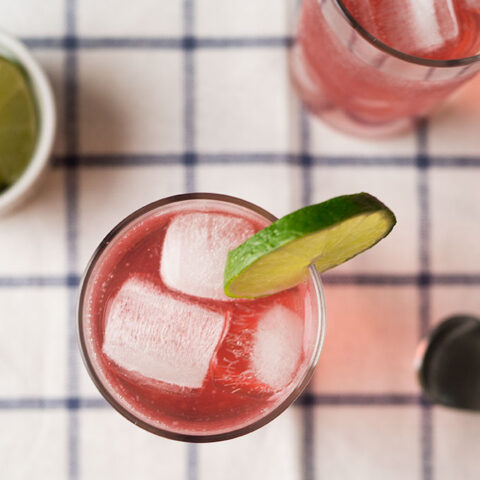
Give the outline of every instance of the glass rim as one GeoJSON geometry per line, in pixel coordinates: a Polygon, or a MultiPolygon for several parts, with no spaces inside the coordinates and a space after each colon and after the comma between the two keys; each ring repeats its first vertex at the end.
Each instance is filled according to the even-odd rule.
{"type": "Polygon", "coordinates": [[[346,6],[343,0],[333,0],[347,21],[361,36],[375,48],[409,63],[430,67],[448,68],[471,65],[480,60],[480,53],[478,54],[466,57],[446,60],[435,60],[408,54],[391,47],[378,39],[359,23],[355,17],[346,6]]]}
{"type": "Polygon", "coordinates": [[[162,437],[174,440],[195,443],[207,443],[232,439],[252,432],[262,427],[276,418],[296,400],[304,390],[310,381],[316,366],[324,343],[326,322],[326,309],[323,285],[318,271],[312,264],[309,268],[310,278],[314,286],[316,303],[318,315],[318,326],[313,350],[310,358],[307,363],[307,369],[301,380],[287,397],[278,405],[264,416],[246,425],[227,432],[210,434],[188,434],[176,432],[155,426],[140,418],[131,412],[119,402],[104,384],[97,373],[89,354],[84,336],[84,326],[83,309],[86,293],[86,288],[97,262],[109,244],[125,229],[142,216],[161,207],[180,202],[192,200],[211,200],[229,203],[246,208],[272,221],[276,221],[277,217],[260,207],[252,203],[236,197],[221,194],[205,193],[190,193],[170,196],[146,205],[138,209],[118,223],[104,238],[95,250],[87,265],[81,280],[77,306],[77,339],[82,359],[90,377],[104,399],[118,412],[128,420],[145,430],[162,437]]]}

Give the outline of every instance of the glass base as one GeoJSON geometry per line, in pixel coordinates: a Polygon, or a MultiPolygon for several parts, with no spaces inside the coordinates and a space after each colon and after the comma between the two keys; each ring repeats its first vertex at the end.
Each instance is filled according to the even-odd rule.
{"type": "Polygon", "coordinates": [[[330,102],[324,93],[321,86],[313,82],[308,73],[305,67],[300,48],[296,45],[292,51],[290,61],[290,75],[295,89],[302,102],[309,112],[318,117],[326,123],[336,129],[350,135],[366,138],[371,138],[375,139],[392,137],[409,131],[414,128],[418,121],[418,117],[400,118],[391,122],[370,122],[355,115],[353,112],[342,109],[330,102]]]}

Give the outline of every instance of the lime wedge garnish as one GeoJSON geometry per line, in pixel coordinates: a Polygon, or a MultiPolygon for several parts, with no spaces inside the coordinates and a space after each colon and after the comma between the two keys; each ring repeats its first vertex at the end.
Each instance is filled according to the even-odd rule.
{"type": "Polygon", "coordinates": [[[225,292],[229,297],[244,298],[254,298],[272,294],[299,284],[307,278],[309,265],[314,263],[319,271],[322,272],[342,263],[376,244],[391,231],[396,222],[394,214],[381,201],[366,193],[336,197],[322,203],[303,208],[283,217],[257,233],[228,254],[224,277],[225,292]]]}
{"type": "Polygon", "coordinates": [[[37,137],[38,123],[35,101],[27,78],[20,66],[0,56],[0,190],[14,183],[20,176],[28,164],[34,151],[37,137]]]}

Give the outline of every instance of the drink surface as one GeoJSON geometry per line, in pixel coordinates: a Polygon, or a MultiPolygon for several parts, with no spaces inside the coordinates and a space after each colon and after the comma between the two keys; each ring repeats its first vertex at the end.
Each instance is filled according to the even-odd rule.
{"type": "Polygon", "coordinates": [[[270,222],[245,208],[220,202],[208,202],[168,208],[146,218],[128,229],[109,245],[94,271],[87,290],[84,315],[87,348],[98,377],[118,403],[130,413],[153,426],[174,432],[197,435],[229,432],[250,424],[268,414],[290,394],[308,359],[304,340],[311,316],[309,287],[305,284],[269,297],[253,300],[232,300],[223,294],[223,271],[227,252],[270,222]]]}
{"type": "MultiPolygon", "coordinates": [[[[474,68],[448,72],[440,68],[410,64],[376,48],[359,35],[346,19],[335,0],[304,0],[298,27],[298,41],[292,54],[292,71],[295,84],[303,100],[311,110],[339,128],[356,133],[369,135],[369,127],[372,135],[398,131],[412,124],[411,120],[427,114],[444,98],[476,72],[474,68]]],[[[376,38],[398,51],[419,57],[437,60],[456,59],[478,54],[480,46],[480,0],[343,0],[345,5],[357,22],[376,38]]]]}

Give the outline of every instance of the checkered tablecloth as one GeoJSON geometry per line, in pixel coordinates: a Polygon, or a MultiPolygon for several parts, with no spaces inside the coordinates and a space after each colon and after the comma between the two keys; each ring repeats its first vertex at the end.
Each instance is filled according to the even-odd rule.
{"type": "Polygon", "coordinates": [[[417,341],[444,316],[458,311],[480,313],[480,134],[480,80],[469,85],[418,130],[398,139],[371,142],[347,137],[306,116],[292,91],[286,67],[294,18],[294,1],[276,0],[17,0],[0,2],[0,25],[23,39],[50,75],[58,103],[59,129],[52,169],[36,198],[0,223],[0,479],[62,479],[275,480],[372,479],[427,480],[476,479],[480,477],[480,416],[434,407],[422,400],[412,365],[417,341]],[[158,438],[132,425],[105,404],[87,377],[77,350],[75,307],[79,277],[95,246],[113,225],[135,209],[158,198],[187,191],[217,192],[243,197],[279,215],[338,194],[366,191],[378,196],[397,213],[398,224],[392,235],[373,250],[325,275],[328,316],[326,344],[310,391],[274,422],[251,435],[218,444],[190,445],[158,438]]]}

